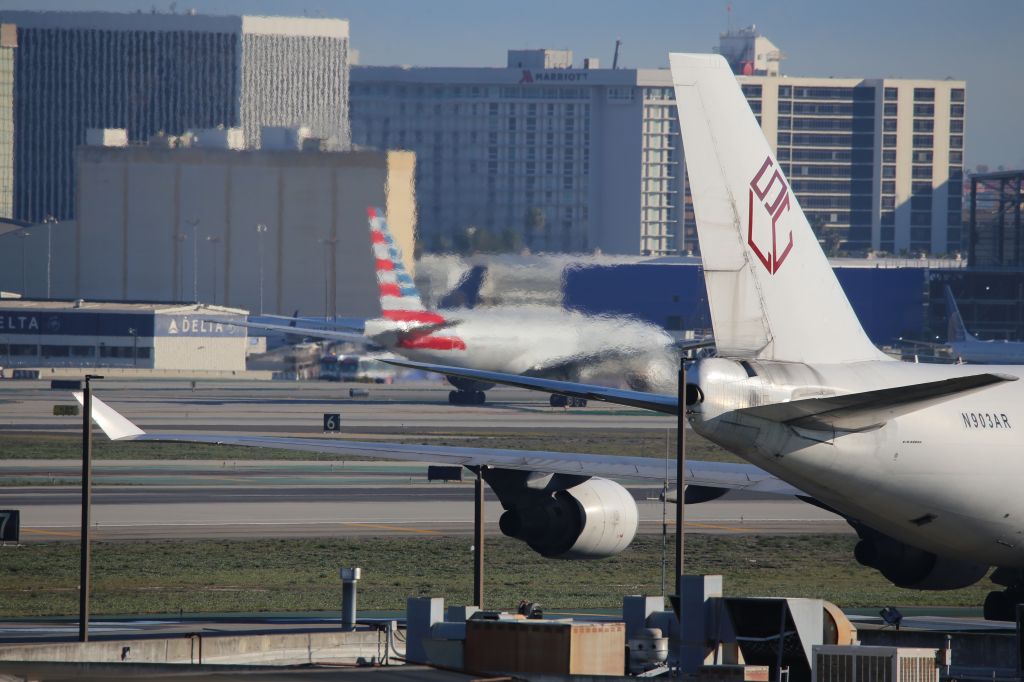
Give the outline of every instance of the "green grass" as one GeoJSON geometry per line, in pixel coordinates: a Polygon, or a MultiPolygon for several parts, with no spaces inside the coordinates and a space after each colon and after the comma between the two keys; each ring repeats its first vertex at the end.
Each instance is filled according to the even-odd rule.
{"type": "MultiPolygon", "coordinates": [[[[248,541],[172,541],[97,543],[93,544],[93,614],[337,610],[340,598],[339,566],[361,566],[360,609],[402,610],[407,596],[445,596],[449,603],[468,603],[471,593],[472,558],[469,538],[419,536],[395,538],[315,539],[248,541]]],[[[687,538],[687,574],[723,573],[726,593],[732,596],[801,596],[826,598],[845,608],[868,608],[891,604],[902,606],[979,606],[990,587],[986,581],[966,589],[947,592],[922,592],[895,588],[874,571],[858,566],[851,556],[855,538],[843,535],[797,536],[732,536],[692,535],[687,538]]],[[[489,608],[513,608],[522,597],[539,602],[547,609],[618,607],[624,594],[661,594],[661,537],[643,536],[618,557],[592,562],[546,560],[527,550],[522,543],[504,538],[489,539],[486,557],[486,601],[489,608]]],[[[77,613],[78,545],[60,542],[0,548],[0,617],[70,615],[77,613]]]]}
{"type": "MultiPolygon", "coordinates": [[[[413,435],[404,435],[388,442],[526,450],[540,450],[664,458],[666,453],[666,431],[659,429],[627,430],[559,430],[545,431],[473,432],[431,432],[429,438],[413,435]]],[[[314,458],[312,453],[203,444],[161,443],[111,443],[101,433],[94,436],[93,457],[100,460],[135,459],[168,460],[212,460],[249,459],[308,460],[314,458]]],[[[81,437],[67,434],[13,432],[0,434],[0,461],[7,459],[81,459],[81,437]]],[[[732,454],[691,432],[687,434],[687,457],[708,461],[742,461],[732,454]]],[[[321,460],[352,460],[356,457],[329,454],[317,456],[321,460]]],[[[367,440],[368,433],[341,434],[346,439],[367,440]]],[[[670,456],[674,458],[674,435],[670,435],[670,456]]]]}

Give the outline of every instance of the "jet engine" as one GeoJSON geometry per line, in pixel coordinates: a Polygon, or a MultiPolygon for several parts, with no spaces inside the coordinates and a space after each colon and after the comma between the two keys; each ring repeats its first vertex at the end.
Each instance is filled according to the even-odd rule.
{"type": "Polygon", "coordinates": [[[966,587],[980,581],[990,569],[986,566],[939,556],[903,543],[879,532],[859,525],[854,525],[861,539],[855,547],[854,555],[859,564],[878,570],[887,579],[898,587],[922,590],[948,590],[966,587]]]}
{"type": "Polygon", "coordinates": [[[571,559],[599,559],[616,555],[628,547],[636,533],[638,525],[638,510],[632,495],[619,484],[607,479],[559,475],[541,475],[508,470],[492,469],[485,471],[484,477],[498,495],[505,509],[499,521],[500,530],[507,536],[523,540],[535,551],[548,558],[571,559]]]}

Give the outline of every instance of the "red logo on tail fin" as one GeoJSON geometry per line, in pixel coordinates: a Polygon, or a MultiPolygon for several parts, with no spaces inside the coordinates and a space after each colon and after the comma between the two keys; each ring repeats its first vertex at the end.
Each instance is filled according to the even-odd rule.
{"type": "Polygon", "coordinates": [[[748,243],[761,263],[772,275],[777,272],[789,254],[793,246],[793,235],[791,230],[788,235],[788,241],[780,253],[779,246],[778,224],[784,213],[790,211],[790,190],[779,169],[774,169],[767,182],[763,182],[764,176],[774,165],[769,155],[765,160],[760,169],[749,184],[748,203],[748,243]],[[759,247],[757,237],[764,243],[764,238],[768,237],[767,230],[760,228],[755,236],[755,196],[771,219],[770,248],[759,247]]]}

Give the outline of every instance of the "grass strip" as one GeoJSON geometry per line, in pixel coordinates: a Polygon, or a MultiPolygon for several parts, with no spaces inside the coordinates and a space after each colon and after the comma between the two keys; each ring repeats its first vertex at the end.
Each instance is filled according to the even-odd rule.
{"type": "MultiPolygon", "coordinates": [[[[469,538],[436,536],[246,541],[162,541],[93,543],[93,614],[256,612],[337,610],[340,603],[339,566],[360,566],[365,570],[360,585],[360,609],[401,610],[407,596],[444,596],[451,605],[471,600],[472,558],[469,538]]],[[[687,574],[723,574],[726,593],[732,596],[800,596],[825,598],[845,608],[879,608],[884,605],[913,606],[978,606],[991,588],[987,580],[966,589],[944,592],[925,592],[895,588],[876,572],[858,565],[851,556],[855,538],[846,535],[752,536],[691,535],[687,540],[687,574]]],[[[524,597],[551,609],[619,607],[624,594],[661,594],[661,537],[641,536],[620,556],[592,562],[547,560],[526,549],[523,543],[505,538],[489,539],[486,560],[486,606],[511,609],[524,597]]],[[[0,617],[73,615],[77,613],[78,544],[59,542],[0,548],[0,617]]],[[[672,570],[672,546],[668,548],[668,572],[672,570]]]]}

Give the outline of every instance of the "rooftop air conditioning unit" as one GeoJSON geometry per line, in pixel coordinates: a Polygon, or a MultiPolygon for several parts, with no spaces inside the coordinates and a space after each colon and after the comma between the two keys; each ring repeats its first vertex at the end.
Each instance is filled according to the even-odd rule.
{"type": "Polygon", "coordinates": [[[884,680],[894,682],[939,682],[938,650],[923,648],[906,648],[879,646],[852,646],[818,645],[812,649],[813,666],[811,682],[847,682],[851,680],[884,680]]]}

